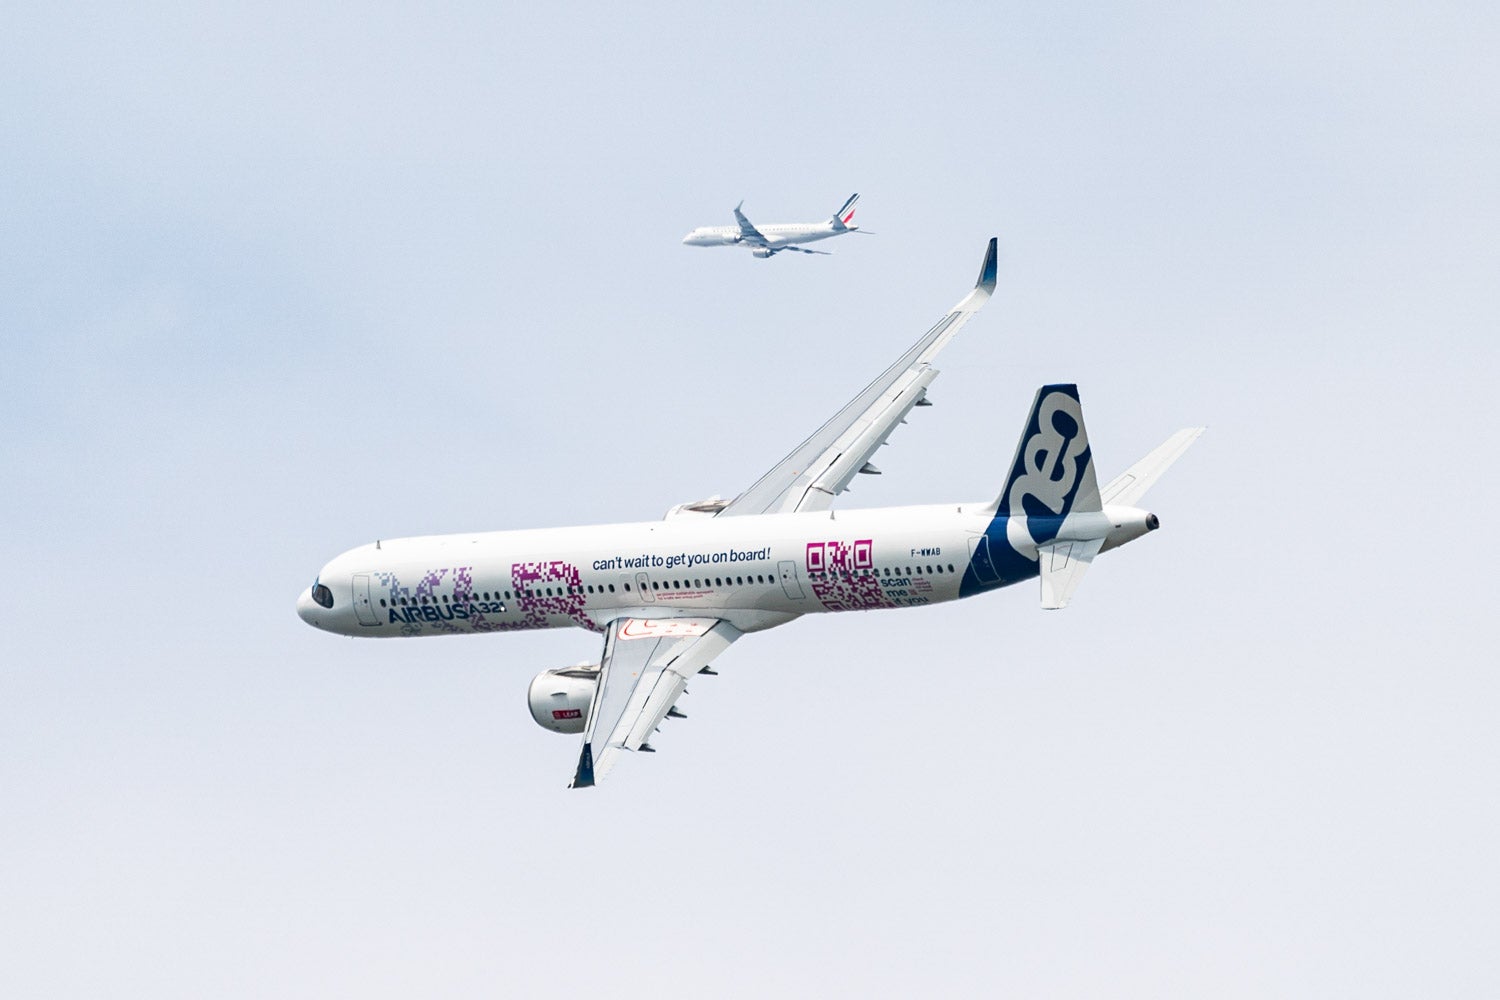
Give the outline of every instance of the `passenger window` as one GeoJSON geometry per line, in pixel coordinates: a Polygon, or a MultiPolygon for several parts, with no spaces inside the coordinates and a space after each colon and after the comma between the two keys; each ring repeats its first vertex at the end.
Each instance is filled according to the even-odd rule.
{"type": "Polygon", "coordinates": [[[656,581],[652,581],[651,586],[653,591],[660,589],[656,581]]]}
{"type": "Polygon", "coordinates": [[[382,607],[386,607],[386,601],[384,598],[380,599],[380,606],[382,607]]]}
{"type": "MultiPolygon", "coordinates": [[[[608,585],[608,589],[610,593],[615,593],[615,586],[612,584],[608,585]]],[[[629,590],[629,585],[626,583],[626,589],[629,590]]]]}
{"type": "Polygon", "coordinates": [[[948,564],[947,568],[948,572],[952,573],[956,572],[955,568],[954,568],[953,564],[948,564]]]}

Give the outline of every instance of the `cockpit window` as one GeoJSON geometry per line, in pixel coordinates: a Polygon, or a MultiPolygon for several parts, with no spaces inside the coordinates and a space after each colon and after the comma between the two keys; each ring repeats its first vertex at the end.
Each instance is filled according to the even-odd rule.
{"type": "Polygon", "coordinates": [[[315,582],[311,589],[310,594],[315,603],[326,609],[331,609],[334,604],[333,596],[329,588],[315,580],[315,582]]]}

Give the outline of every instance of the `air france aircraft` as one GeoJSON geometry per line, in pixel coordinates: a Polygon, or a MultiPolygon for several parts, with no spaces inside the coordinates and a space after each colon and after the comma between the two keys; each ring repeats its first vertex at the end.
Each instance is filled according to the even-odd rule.
{"type": "Polygon", "coordinates": [[[737,226],[699,227],[689,232],[682,240],[684,244],[698,246],[743,246],[751,249],[753,257],[767,258],[784,251],[828,255],[828,251],[806,249],[796,244],[809,243],[862,230],[850,223],[859,194],[852,195],[836,213],[824,222],[812,223],[775,224],[758,227],[752,224],[741,211],[743,201],[732,210],[737,222],[737,226]]]}
{"type": "Polygon", "coordinates": [[[1049,383],[1036,392],[998,497],[984,501],[834,512],[833,503],[857,475],[878,473],[870,459],[915,408],[927,406],[936,355],[991,296],[996,280],[996,242],[990,241],[976,287],[886,370],[794,450],[736,497],[680,504],[656,522],[388,539],[347,551],[326,564],[296,602],[299,617],[319,629],[350,637],[418,637],[580,626],[601,635],[602,651],[598,663],[544,671],[528,685],[528,702],[534,721],[552,731],[582,735],[572,787],[591,787],[628,751],[653,752],[652,737],[665,720],[684,717],[674,704],[692,679],[741,636],[790,623],[804,614],[923,606],[973,597],[1028,580],[1038,580],[1042,608],[1066,606],[1095,557],[1157,529],[1158,517],[1137,505],[1146,491],[1203,431],[1183,429],[1101,490],[1075,385],[1049,383]]]}

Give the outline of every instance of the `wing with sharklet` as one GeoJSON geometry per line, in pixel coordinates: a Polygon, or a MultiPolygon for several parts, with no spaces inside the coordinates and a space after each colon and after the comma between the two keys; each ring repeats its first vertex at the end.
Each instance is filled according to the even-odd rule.
{"type": "Polygon", "coordinates": [[[621,618],[608,623],[598,681],[589,709],[578,766],[570,787],[590,787],[609,772],[624,751],[652,750],[648,741],[686,688],[687,681],[743,634],[727,622],[717,618],[677,618],[655,619],[621,618]]]}
{"type": "Polygon", "coordinates": [[[767,241],[766,237],[753,225],[741,211],[742,201],[732,210],[739,228],[739,235],[742,242],[761,245],[765,245],[767,241]]]}
{"type": "Polygon", "coordinates": [[[930,363],[972,315],[988,301],[996,285],[996,238],[989,241],[978,281],[971,292],[876,379],[798,447],[729,504],[716,516],[725,516],[827,510],[856,474],[878,472],[869,460],[914,406],[926,405],[926,389],[939,373],[930,363]]]}

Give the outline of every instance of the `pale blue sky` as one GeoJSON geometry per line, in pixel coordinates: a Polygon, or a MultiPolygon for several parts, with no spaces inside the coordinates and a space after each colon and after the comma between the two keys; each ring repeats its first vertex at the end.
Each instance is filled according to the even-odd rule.
{"type": "Polygon", "coordinates": [[[1036,6],[692,5],[400,8],[9,6],[0,17],[0,523],[0,557],[12,580],[0,670],[0,989],[5,996],[522,996],[560,989],[625,996],[1494,996],[1500,825],[1493,561],[1500,200],[1500,20],[1489,5],[1271,4],[1036,6]],[[533,674],[598,654],[586,632],[376,643],[321,636],[295,618],[293,600],[329,556],[379,536],[654,518],[674,503],[745,488],[967,291],[989,235],[1002,245],[999,293],[945,353],[931,408],[896,435],[854,505],[991,497],[1038,383],[1078,381],[1101,474],[1113,475],[1181,425],[1211,430],[1150,496],[1164,530],[1098,564],[1068,611],[1043,614],[1030,587],[925,611],[819,616],[737,644],[693,690],[653,757],[627,760],[594,795],[566,791],[577,745],[534,726],[523,704],[533,674]],[[833,257],[764,260],[678,244],[691,226],[726,223],[736,201],[763,222],[826,217],[854,190],[871,237],[838,240],[833,257]]]}

